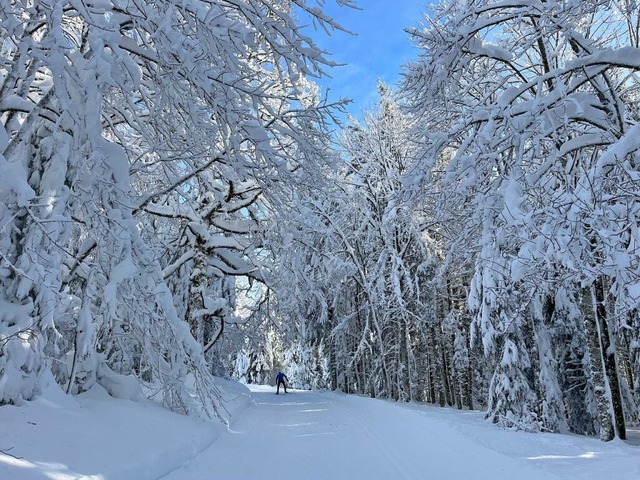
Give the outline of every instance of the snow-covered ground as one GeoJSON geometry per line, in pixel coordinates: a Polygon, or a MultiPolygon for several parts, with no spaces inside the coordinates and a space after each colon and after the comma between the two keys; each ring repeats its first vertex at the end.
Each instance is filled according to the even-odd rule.
{"type": "MultiPolygon", "coordinates": [[[[56,387],[47,389],[41,398],[20,407],[0,406],[0,449],[6,453],[0,453],[0,480],[40,480],[44,479],[71,480],[154,480],[188,461],[214,442],[227,429],[221,423],[175,414],[151,402],[135,402],[112,398],[100,387],[94,386],[91,391],[75,397],[66,396],[56,387]]],[[[234,382],[219,381],[219,386],[224,389],[228,410],[237,417],[250,402],[250,392],[243,386],[234,382]]]]}
{"type": "Polygon", "coordinates": [[[297,391],[275,396],[273,387],[251,387],[251,392],[229,382],[224,385],[236,418],[228,430],[216,423],[172,414],[151,403],[137,403],[113,399],[98,389],[71,399],[50,389],[42,398],[22,407],[0,407],[0,448],[9,452],[0,455],[0,480],[56,479],[115,480],[197,480],[342,479],[507,479],[636,480],[640,478],[640,447],[618,441],[603,443],[596,439],[574,436],[503,431],[483,421],[482,414],[428,406],[400,404],[334,393],[297,391]]]}

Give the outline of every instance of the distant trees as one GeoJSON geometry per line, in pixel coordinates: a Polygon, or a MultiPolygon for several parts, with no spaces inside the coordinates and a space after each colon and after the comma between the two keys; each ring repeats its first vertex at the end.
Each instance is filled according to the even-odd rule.
{"type": "Polygon", "coordinates": [[[378,110],[368,115],[363,126],[353,121],[343,133],[344,165],[323,189],[308,193],[299,203],[300,219],[295,232],[288,236],[285,249],[280,256],[280,277],[289,279],[295,292],[287,291],[288,281],[275,281],[275,291],[281,303],[279,311],[295,316],[300,323],[299,334],[307,343],[321,347],[329,367],[333,388],[403,400],[423,399],[424,383],[440,378],[441,370],[435,371],[443,357],[429,357],[433,367],[431,380],[425,380],[420,371],[427,368],[423,363],[427,357],[415,358],[422,330],[431,328],[426,312],[440,309],[434,293],[438,286],[430,285],[437,262],[437,248],[425,226],[425,219],[405,189],[416,173],[416,145],[408,135],[410,125],[387,88],[381,84],[381,98],[378,110]]]}
{"type": "Polygon", "coordinates": [[[294,7],[330,29],[338,26],[319,10],[301,2],[272,1],[94,2],[9,2],[0,11],[0,28],[3,40],[0,53],[0,169],[0,403],[14,403],[37,396],[40,376],[49,368],[66,392],[81,392],[97,381],[115,395],[127,395],[128,374],[174,410],[189,411],[192,403],[184,388],[187,375],[192,373],[204,399],[211,399],[210,411],[218,415],[217,394],[202,352],[214,344],[235,310],[234,276],[261,278],[256,250],[260,245],[259,232],[266,210],[276,210],[284,191],[325,149],[324,117],[329,106],[320,104],[315,87],[306,78],[330,64],[294,22],[294,7]]]}

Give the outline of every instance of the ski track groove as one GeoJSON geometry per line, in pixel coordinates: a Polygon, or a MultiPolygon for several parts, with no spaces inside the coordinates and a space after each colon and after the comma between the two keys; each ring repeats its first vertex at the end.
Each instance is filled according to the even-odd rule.
{"type": "Polygon", "coordinates": [[[349,418],[351,418],[361,431],[365,433],[367,438],[373,442],[384,457],[388,459],[390,463],[401,476],[395,478],[400,478],[404,480],[416,480],[424,478],[408,467],[403,460],[401,455],[389,441],[385,441],[380,438],[380,434],[370,426],[365,417],[355,408],[348,406],[349,418]]]}

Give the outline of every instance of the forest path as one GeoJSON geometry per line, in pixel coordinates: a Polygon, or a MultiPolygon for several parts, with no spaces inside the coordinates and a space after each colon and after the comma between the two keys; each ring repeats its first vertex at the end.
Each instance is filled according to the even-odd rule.
{"type": "MultiPolygon", "coordinates": [[[[251,386],[253,403],[225,434],[191,461],[162,478],[162,480],[236,479],[253,480],[287,479],[296,480],[367,480],[470,479],[496,479],[542,480],[559,478],[526,458],[516,458],[484,446],[467,431],[454,427],[449,418],[429,414],[437,410],[327,392],[294,391],[287,394],[276,395],[273,387],[251,386]]],[[[492,432],[499,435],[517,435],[491,428],[492,432]]],[[[465,414],[444,409],[460,418],[465,414]]],[[[487,425],[481,422],[481,431],[488,430],[487,425]]],[[[477,422],[478,412],[471,412],[477,422]]]]}

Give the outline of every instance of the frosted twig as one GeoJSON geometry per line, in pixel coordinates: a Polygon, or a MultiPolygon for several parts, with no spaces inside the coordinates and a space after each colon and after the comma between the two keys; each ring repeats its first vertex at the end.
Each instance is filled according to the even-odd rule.
{"type": "Polygon", "coordinates": [[[18,460],[22,459],[24,457],[19,457],[7,452],[13,449],[13,447],[11,447],[7,449],[0,449],[0,453],[4,454],[18,460]]]}

